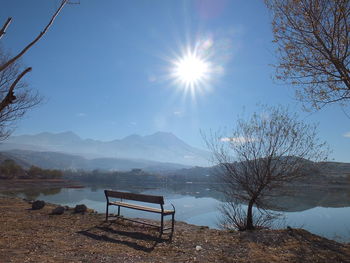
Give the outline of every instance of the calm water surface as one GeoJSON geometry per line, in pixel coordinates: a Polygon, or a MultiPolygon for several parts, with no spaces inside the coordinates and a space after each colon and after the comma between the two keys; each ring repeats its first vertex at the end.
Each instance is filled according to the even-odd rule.
{"type": "MultiPolygon", "coordinates": [[[[307,191],[307,195],[302,195],[298,197],[288,198],[284,197],[279,199],[286,207],[279,210],[283,212],[284,217],[275,223],[275,226],[279,228],[289,226],[297,228],[301,227],[313,233],[332,239],[345,242],[350,242],[350,193],[342,192],[336,191],[328,193],[329,197],[327,200],[327,193],[323,191],[319,194],[307,191]],[[338,200],[336,195],[340,195],[338,200]]],[[[116,190],[123,190],[145,194],[162,195],[165,197],[166,207],[171,208],[170,202],[176,207],[176,220],[186,222],[191,224],[208,226],[212,228],[219,228],[220,213],[217,209],[221,203],[218,193],[207,186],[179,185],[170,189],[165,187],[147,188],[132,188],[124,187],[123,189],[116,187],[109,187],[116,190]]],[[[107,188],[94,186],[80,189],[60,189],[36,194],[35,199],[44,200],[51,203],[73,206],[77,204],[84,204],[93,209],[104,214],[106,202],[103,190],[107,188]]],[[[129,217],[140,217],[157,219],[159,215],[128,209],[122,209],[122,215],[129,217]]],[[[20,193],[20,197],[31,197],[29,193],[20,193]]]]}

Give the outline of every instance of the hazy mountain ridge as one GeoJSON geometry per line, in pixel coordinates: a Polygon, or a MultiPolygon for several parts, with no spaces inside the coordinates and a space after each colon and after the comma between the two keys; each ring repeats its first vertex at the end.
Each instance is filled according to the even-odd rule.
{"type": "Polygon", "coordinates": [[[23,150],[43,151],[58,152],[79,155],[89,158],[105,158],[132,159],[140,159],[160,162],[177,163],[189,166],[208,166],[208,162],[209,152],[190,146],[171,133],[159,132],[147,136],[133,135],[128,136],[122,139],[118,139],[110,141],[102,141],[90,139],[81,139],[79,136],[72,132],[54,133],[44,132],[33,135],[28,135],[12,136],[5,142],[0,145],[0,150],[5,151],[18,149],[23,150]]]}
{"type": "Polygon", "coordinates": [[[104,170],[109,170],[128,171],[137,168],[147,171],[158,172],[167,172],[172,170],[188,168],[188,166],[172,163],[164,163],[145,160],[108,158],[104,158],[88,159],[80,156],[56,152],[40,152],[24,150],[13,150],[0,153],[0,161],[7,159],[11,159],[23,167],[27,168],[32,165],[40,167],[44,169],[56,169],[65,170],[69,169],[74,170],[93,170],[97,169],[104,170]]]}

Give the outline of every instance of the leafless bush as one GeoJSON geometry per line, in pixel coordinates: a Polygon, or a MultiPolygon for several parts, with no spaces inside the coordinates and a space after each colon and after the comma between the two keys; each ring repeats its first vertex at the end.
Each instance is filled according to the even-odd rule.
{"type": "Polygon", "coordinates": [[[260,113],[254,113],[251,118],[245,119],[241,118],[237,121],[236,126],[230,134],[214,133],[205,138],[208,147],[211,151],[220,171],[219,179],[222,183],[221,191],[224,195],[227,202],[221,209],[226,219],[226,223],[240,230],[251,230],[265,225],[277,216],[267,211],[269,205],[268,198],[273,194],[273,190],[280,189],[287,183],[306,175],[304,171],[315,163],[311,161],[324,160],[328,153],[326,144],[318,139],[315,125],[309,125],[299,120],[297,115],[290,113],[285,107],[268,107],[264,106],[260,113]],[[245,213],[240,206],[242,203],[248,205],[245,213]],[[257,208],[258,213],[253,213],[253,207],[257,208]]]}

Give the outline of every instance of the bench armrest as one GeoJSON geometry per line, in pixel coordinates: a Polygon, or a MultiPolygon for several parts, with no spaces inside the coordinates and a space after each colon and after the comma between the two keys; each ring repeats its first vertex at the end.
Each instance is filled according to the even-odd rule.
{"type": "Polygon", "coordinates": [[[164,207],[170,207],[170,205],[171,205],[173,209],[171,210],[175,211],[175,206],[171,203],[167,203],[169,204],[164,204],[164,207]]]}

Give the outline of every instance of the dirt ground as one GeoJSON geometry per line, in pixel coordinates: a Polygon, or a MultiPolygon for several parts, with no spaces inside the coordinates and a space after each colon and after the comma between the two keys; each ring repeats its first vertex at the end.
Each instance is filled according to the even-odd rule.
{"type": "Polygon", "coordinates": [[[320,237],[300,229],[278,230],[263,230],[251,232],[233,232],[210,229],[181,222],[176,222],[174,235],[171,241],[166,233],[161,238],[155,229],[123,220],[108,223],[104,222],[104,215],[91,212],[83,214],[75,214],[70,208],[62,215],[54,215],[50,214],[55,205],[47,204],[42,210],[32,210],[29,202],[17,198],[0,197],[0,262],[128,262],[350,262],[350,244],[343,244],[320,237]]]}

